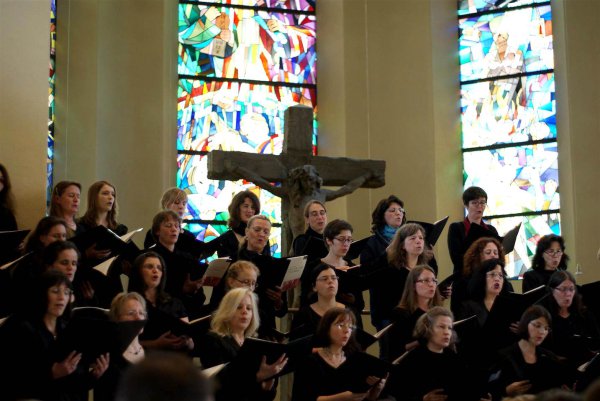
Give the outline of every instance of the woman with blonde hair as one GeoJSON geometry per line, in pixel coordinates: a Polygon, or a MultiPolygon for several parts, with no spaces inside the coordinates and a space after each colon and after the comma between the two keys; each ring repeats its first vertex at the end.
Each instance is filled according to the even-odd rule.
{"type": "MultiPolygon", "coordinates": [[[[94,401],[111,401],[115,399],[118,384],[122,376],[131,366],[140,362],[145,358],[145,351],[140,342],[138,334],[124,352],[120,355],[115,354],[111,355],[109,367],[94,389],[94,401]]],[[[112,301],[110,308],[109,315],[110,320],[117,322],[123,322],[144,320],[147,318],[146,303],[143,297],[138,292],[124,292],[118,294],[112,301]]]]}
{"type": "Polygon", "coordinates": [[[408,350],[412,349],[417,345],[416,341],[413,337],[413,329],[418,319],[433,307],[442,305],[442,299],[437,284],[438,282],[434,271],[430,266],[424,265],[420,265],[415,267],[408,273],[400,303],[392,312],[392,321],[394,324],[388,333],[389,345],[389,355],[386,356],[391,362],[408,350]]]}
{"type": "Polygon", "coordinates": [[[237,288],[229,291],[224,297],[211,322],[211,330],[206,337],[200,352],[200,358],[204,369],[221,364],[229,363],[216,376],[219,384],[215,395],[215,401],[223,401],[237,400],[241,401],[260,400],[271,400],[275,395],[276,388],[274,379],[269,379],[281,371],[288,361],[284,354],[272,364],[267,364],[265,356],[257,366],[251,367],[233,362],[247,338],[256,336],[257,331],[260,324],[256,295],[249,288],[237,288]]]}
{"type": "Polygon", "coordinates": [[[209,305],[209,310],[213,311],[217,309],[225,293],[234,288],[240,288],[244,287],[254,291],[258,285],[257,281],[260,274],[259,269],[252,262],[244,260],[238,260],[230,265],[223,279],[215,288],[214,286],[209,305]]]}

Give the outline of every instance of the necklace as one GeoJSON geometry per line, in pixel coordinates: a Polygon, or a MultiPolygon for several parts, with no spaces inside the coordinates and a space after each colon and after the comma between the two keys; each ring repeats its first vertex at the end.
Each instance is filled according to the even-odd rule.
{"type": "Polygon", "coordinates": [[[338,353],[337,354],[332,352],[329,348],[330,347],[323,347],[325,348],[321,348],[323,352],[323,356],[324,354],[327,358],[332,359],[336,358],[343,359],[347,356],[346,355],[344,352],[344,350],[342,350],[338,353]]]}

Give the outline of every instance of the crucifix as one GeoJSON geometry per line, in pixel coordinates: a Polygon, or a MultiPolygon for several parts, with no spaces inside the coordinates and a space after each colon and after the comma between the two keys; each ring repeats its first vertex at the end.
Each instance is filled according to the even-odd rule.
{"type": "Polygon", "coordinates": [[[377,160],[366,160],[337,157],[314,156],[312,150],[312,138],[313,110],[309,107],[299,105],[288,108],[285,112],[285,120],[283,149],[281,155],[268,155],[214,150],[208,154],[208,179],[233,180],[245,179],[281,198],[283,227],[282,232],[282,255],[287,253],[294,237],[304,232],[304,207],[312,199],[318,200],[324,203],[349,194],[359,188],[377,188],[385,185],[385,161],[377,160]],[[338,190],[326,189],[321,186],[339,186],[338,190]],[[274,182],[281,183],[277,187],[274,182]]]}

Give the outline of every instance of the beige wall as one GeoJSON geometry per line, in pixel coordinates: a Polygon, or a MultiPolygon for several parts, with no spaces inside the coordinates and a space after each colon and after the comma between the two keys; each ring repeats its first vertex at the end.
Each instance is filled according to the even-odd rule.
{"type": "Polygon", "coordinates": [[[57,168],[56,181],[67,178],[81,182],[85,189],[96,180],[107,180],[113,183],[118,191],[120,221],[132,228],[150,226],[152,217],[158,210],[159,199],[165,188],[175,185],[176,161],[175,145],[176,131],[176,100],[177,8],[175,0],[61,0],[59,12],[59,44],[57,66],[57,168]]]}
{"type": "MultiPolygon", "coordinates": [[[[433,220],[449,213],[453,220],[461,217],[461,175],[458,100],[455,0],[320,0],[318,9],[319,51],[319,102],[320,154],[387,160],[387,187],[375,190],[362,190],[330,205],[330,217],[346,217],[355,225],[357,238],[368,234],[371,211],[379,199],[393,192],[405,201],[410,219],[433,220]]],[[[97,179],[113,180],[119,191],[122,221],[130,226],[148,226],[163,188],[175,184],[176,1],[146,0],[142,8],[137,0],[60,0],[59,19],[57,110],[57,179],[69,178],[81,181],[85,187],[97,179]]],[[[599,22],[600,4],[594,0],[562,1],[555,2],[559,136],[563,227],[573,261],[582,265],[586,282],[599,277],[595,255],[600,239],[596,226],[600,223],[598,173],[600,165],[598,156],[600,115],[596,96],[600,80],[596,71],[600,58],[595,29],[599,22]]],[[[47,72],[47,1],[0,1],[0,44],[3,57],[0,73],[0,88],[4,96],[0,100],[0,159],[9,166],[19,185],[17,193],[21,210],[35,211],[36,217],[43,210],[47,72]]],[[[443,237],[437,248],[442,274],[450,269],[443,237]]]]}
{"type": "Polygon", "coordinates": [[[561,0],[553,3],[553,10],[557,20],[555,32],[556,54],[557,111],[560,186],[563,232],[567,241],[568,252],[571,257],[570,270],[574,270],[578,263],[583,273],[578,279],[584,282],[600,280],[600,262],[595,258],[600,246],[600,210],[599,206],[600,192],[600,159],[597,154],[600,147],[600,104],[597,97],[600,92],[600,78],[597,67],[600,63],[600,44],[597,39],[598,35],[597,28],[600,24],[600,2],[593,0],[561,0]]]}
{"type": "Polygon", "coordinates": [[[48,108],[49,37],[50,15],[49,2],[44,0],[2,0],[0,7],[0,162],[7,167],[13,186],[13,190],[18,204],[17,217],[19,227],[28,228],[35,224],[43,215],[45,208],[45,184],[48,108]]]}
{"type": "MultiPolygon", "coordinates": [[[[460,200],[461,184],[460,139],[458,120],[458,76],[455,18],[455,1],[389,0],[340,0],[319,3],[318,13],[319,47],[319,137],[321,153],[362,158],[382,159],[387,161],[386,187],[373,190],[360,190],[345,200],[347,216],[357,230],[356,237],[368,236],[371,211],[381,198],[394,193],[404,201],[409,220],[433,221],[448,214],[456,220],[461,214],[460,200]],[[341,28],[337,19],[334,28],[323,22],[336,15],[342,17],[341,28]]],[[[443,237],[437,248],[443,275],[451,270],[443,237]]]]}

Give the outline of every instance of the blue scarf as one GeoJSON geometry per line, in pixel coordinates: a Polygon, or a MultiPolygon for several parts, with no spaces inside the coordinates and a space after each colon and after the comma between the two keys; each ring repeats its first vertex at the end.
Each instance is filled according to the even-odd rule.
{"type": "Polygon", "coordinates": [[[383,237],[390,243],[397,230],[397,228],[392,227],[386,224],[380,232],[383,237]]]}

